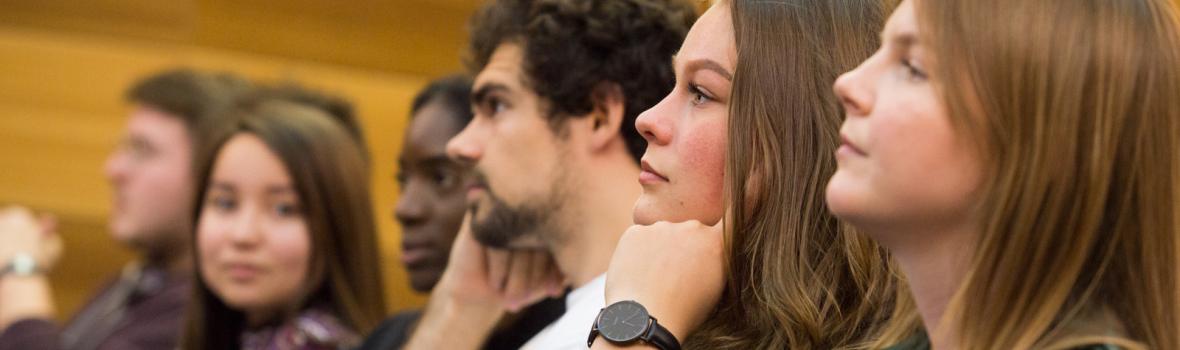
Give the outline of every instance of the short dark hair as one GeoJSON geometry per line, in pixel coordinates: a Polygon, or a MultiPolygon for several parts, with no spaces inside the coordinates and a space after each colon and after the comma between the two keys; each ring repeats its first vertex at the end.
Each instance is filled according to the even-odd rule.
{"type": "Polygon", "coordinates": [[[176,68],[152,74],[135,83],[125,92],[125,99],[129,102],[145,105],[165,112],[182,120],[191,136],[205,124],[210,123],[212,118],[231,106],[235,100],[252,89],[252,84],[245,79],[227,72],[203,72],[188,68],[176,68]]]}
{"type": "Polygon", "coordinates": [[[472,79],[468,76],[459,74],[441,78],[433,81],[417,94],[411,103],[411,117],[429,103],[440,103],[451,111],[450,115],[455,118],[458,125],[463,126],[467,124],[474,118],[470,105],[470,98],[472,87],[472,79]]]}
{"type": "Polygon", "coordinates": [[[498,0],[488,4],[473,17],[469,30],[471,39],[467,60],[468,67],[473,71],[482,70],[497,47],[505,43],[520,43],[524,52],[523,65],[525,84],[551,104],[547,115],[551,126],[561,125],[566,118],[591,112],[594,107],[593,94],[601,83],[617,84],[624,94],[624,118],[621,132],[631,154],[637,162],[646,149],[646,141],[635,129],[634,122],[638,115],[661,100],[673,88],[675,79],[671,61],[696,17],[693,6],[687,2],[674,0],[498,0]]]}

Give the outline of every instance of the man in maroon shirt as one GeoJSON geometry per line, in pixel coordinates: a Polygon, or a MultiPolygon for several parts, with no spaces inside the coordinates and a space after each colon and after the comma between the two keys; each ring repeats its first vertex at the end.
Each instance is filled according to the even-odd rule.
{"type": "Polygon", "coordinates": [[[176,347],[190,290],[192,259],[190,242],[193,186],[190,171],[192,155],[199,143],[199,132],[218,110],[249,89],[247,81],[225,74],[210,74],[181,69],[164,72],[141,80],[127,92],[132,108],[121,143],[106,162],[105,175],[113,186],[114,194],[109,224],[110,233],[116,240],[136,252],[139,258],[127,266],[62,328],[53,323],[55,308],[46,274],[57,259],[58,238],[50,222],[36,219],[30,211],[22,208],[0,209],[0,350],[19,349],[172,349],[176,347]]]}

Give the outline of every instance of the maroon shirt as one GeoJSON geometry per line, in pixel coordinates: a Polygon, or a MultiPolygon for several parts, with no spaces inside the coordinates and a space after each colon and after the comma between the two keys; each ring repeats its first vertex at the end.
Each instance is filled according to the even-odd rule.
{"type": "Polygon", "coordinates": [[[121,274],[108,283],[97,296],[84,306],[67,327],[81,328],[76,323],[88,315],[95,320],[90,329],[77,329],[75,333],[83,335],[71,344],[66,344],[65,330],[48,319],[26,319],[15,322],[0,334],[0,350],[61,349],[131,350],[144,349],[172,350],[177,347],[183,324],[185,308],[189,299],[191,284],[189,274],[169,274],[160,269],[145,268],[133,281],[124,285],[129,273],[121,274]],[[104,312],[98,309],[124,299],[127,305],[115,313],[104,312]]]}

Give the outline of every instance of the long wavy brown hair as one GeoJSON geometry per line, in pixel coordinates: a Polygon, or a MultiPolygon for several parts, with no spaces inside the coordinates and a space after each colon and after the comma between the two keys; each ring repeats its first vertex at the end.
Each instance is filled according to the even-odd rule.
{"type": "Polygon", "coordinates": [[[731,213],[727,223],[727,285],[720,304],[710,319],[684,341],[687,349],[862,349],[875,339],[894,309],[900,282],[885,250],[831,214],[825,203],[825,185],[837,168],[833,155],[840,142],[838,133],[843,117],[842,107],[830,89],[838,75],[857,66],[875,51],[884,22],[895,2],[876,0],[736,0],[719,2],[713,6],[730,6],[735,29],[737,57],[729,119],[726,170],[726,197],[731,213]]]}
{"type": "Polygon", "coordinates": [[[985,170],[980,207],[980,233],[968,272],[941,321],[954,332],[960,349],[1059,349],[1088,344],[1110,343],[1129,348],[1180,349],[1180,223],[1177,216],[1180,197],[1180,18],[1170,0],[1079,1],[1075,0],[1007,0],[973,1],[918,0],[915,9],[923,42],[935,55],[932,77],[955,125],[981,148],[985,170]]]}

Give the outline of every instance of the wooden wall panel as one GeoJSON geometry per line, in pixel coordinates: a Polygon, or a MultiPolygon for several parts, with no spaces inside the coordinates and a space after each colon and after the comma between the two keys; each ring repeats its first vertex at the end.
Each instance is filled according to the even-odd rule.
{"type": "Polygon", "coordinates": [[[183,0],[163,1],[141,0],[0,0],[0,23],[61,31],[100,34],[206,47],[214,47],[411,74],[441,75],[460,68],[459,56],[465,42],[467,19],[482,0],[356,0],[344,1],[316,0],[183,0]]]}
{"type": "Polygon", "coordinates": [[[391,311],[423,304],[423,297],[410,292],[397,258],[400,233],[391,217],[397,190],[392,177],[410,98],[428,80],[424,75],[391,73],[370,68],[321,63],[315,61],[153,40],[15,26],[0,26],[0,93],[0,204],[18,203],[60,215],[67,250],[59,269],[52,276],[62,317],[70,314],[97,286],[101,279],[116,271],[131,256],[108,237],[105,229],[110,193],[100,168],[121,132],[127,107],[121,100],[124,89],[140,77],[162,69],[180,65],[235,72],[252,78],[271,80],[286,79],[348,97],[356,104],[375,161],[372,181],[383,255],[388,298],[391,311]]]}

